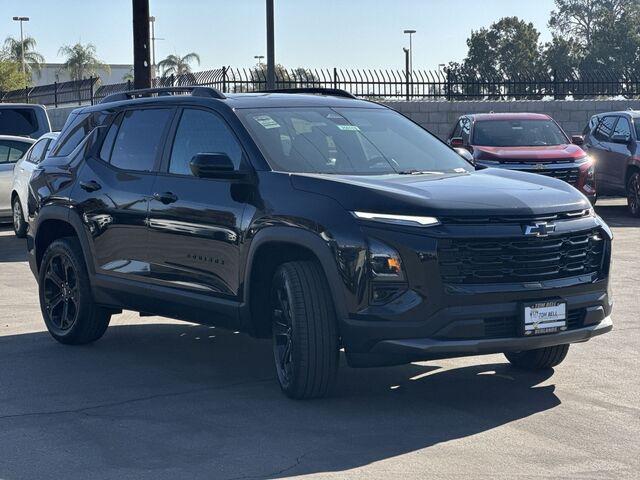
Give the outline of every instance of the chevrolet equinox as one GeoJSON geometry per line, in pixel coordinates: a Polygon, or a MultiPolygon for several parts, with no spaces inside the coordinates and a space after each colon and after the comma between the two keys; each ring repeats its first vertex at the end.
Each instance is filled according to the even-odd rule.
{"type": "Polygon", "coordinates": [[[612,328],[608,290],[612,235],[582,193],[560,180],[530,173],[474,166],[426,130],[389,108],[329,88],[232,94],[205,87],[174,87],[113,94],[97,105],[76,109],[69,117],[52,152],[37,168],[31,180],[27,242],[30,266],[38,281],[42,314],[50,335],[63,344],[87,344],[103,336],[112,315],[123,309],[233,329],[272,340],[276,377],[285,394],[296,399],[326,396],[335,380],[341,349],[351,367],[381,366],[460,356],[501,353],[519,369],[547,369],[563,361],[571,344],[585,341],[612,328]]]}

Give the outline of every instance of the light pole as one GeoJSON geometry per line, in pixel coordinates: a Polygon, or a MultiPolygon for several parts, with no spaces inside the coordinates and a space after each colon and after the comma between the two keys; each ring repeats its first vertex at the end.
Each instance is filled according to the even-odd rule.
{"type": "Polygon", "coordinates": [[[160,38],[155,36],[155,26],[156,16],[150,16],[149,19],[151,30],[151,63],[152,67],[151,72],[152,79],[154,79],[158,76],[156,61],[156,41],[160,40],[164,40],[164,38],[160,38]]]}
{"type": "Polygon", "coordinates": [[[413,55],[412,42],[412,35],[417,32],[416,31],[416,30],[411,29],[408,29],[404,30],[404,34],[409,34],[409,57],[410,61],[409,65],[411,74],[413,70],[413,64],[412,59],[413,55]]]}
{"type": "Polygon", "coordinates": [[[27,22],[30,20],[29,17],[19,16],[14,16],[12,20],[20,22],[20,40],[21,60],[23,77],[26,73],[24,55],[24,43],[23,26],[23,22],[27,22]]]}
{"type": "Polygon", "coordinates": [[[264,55],[256,55],[255,54],[254,59],[256,59],[259,66],[262,66],[262,59],[266,58],[265,57],[264,55]]]}
{"type": "Polygon", "coordinates": [[[274,22],[274,0],[266,0],[266,20],[267,42],[267,73],[266,82],[267,90],[275,89],[275,81],[276,77],[275,72],[275,52],[274,29],[275,31],[274,22]]]}
{"type": "Polygon", "coordinates": [[[151,77],[150,54],[149,44],[150,36],[149,0],[132,0],[133,38],[134,74],[134,89],[143,89],[151,87],[151,77]]]}

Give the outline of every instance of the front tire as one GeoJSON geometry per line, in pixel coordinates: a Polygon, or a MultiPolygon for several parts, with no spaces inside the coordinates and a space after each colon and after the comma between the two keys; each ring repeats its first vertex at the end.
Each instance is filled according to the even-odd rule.
{"type": "Polygon", "coordinates": [[[640,217],[640,171],[634,171],[630,176],[627,182],[626,190],[627,194],[628,209],[630,214],[636,217],[640,217]]]}
{"type": "Polygon", "coordinates": [[[518,352],[508,352],[504,354],[510,363],[516,367],[521,369],[534,371],[552,368],[560,364],[565,358],[569,349],[569,344],[555,346],[518,352]]]}
{"type": "Polygon", "coordinates": [[[19,238],[25,238],[27,229],[27,224],[23,213],[21,203],[18,197],[16,196],[12,204],[12,209],[13,227],[15,235],[19,238]]]}
{"type": "Polygon", "coordinates": [[[79,241],[75,238],[65,238],[55,241],[48,247],[44,254],[39,273],[39,295],[42,314],[48,330],[52,337],[62,344],[80,345],[90,343],[102,337],[108,326],[111,316],[108,310],[98,306],[94,303],[90,287],[89,280],[83,254],[79,241]]]}
{"type": "Polygon", "coordinates": [[[277,270],[273,279],[271,291],[272,332],[273,350],[278,381],[283,392],[288,396],[295,399],[318,398],[326,396],[330,391],[335,381],[339,357],[339,348],[335,312],[328,284],[323,272],[317,263],[309,261],[296,261],[283,264],[277,270]]]}

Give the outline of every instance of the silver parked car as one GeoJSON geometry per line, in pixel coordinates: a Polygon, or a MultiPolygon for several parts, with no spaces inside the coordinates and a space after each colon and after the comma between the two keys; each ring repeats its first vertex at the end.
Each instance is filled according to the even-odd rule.
{"type": "Polygon", "coordinates": [[[5,135],[0,135],[0,222],[11,220],[12,214],[11,195],[13,179],[13,171],[16,163],[27,151],[36,140],[30,138],[5,135]]]}
{"type": "Polygon", "coordinates": [[[59,132],[53,132],[45,134],[39,138],[15,165],[13,176],[13,184],[11,190],[11,203],[13,214],[12,216],[15,235],[21,238],[25,236],[27,229],[29,180],[40,162],[46,158],[59,134],[59,132]]]}

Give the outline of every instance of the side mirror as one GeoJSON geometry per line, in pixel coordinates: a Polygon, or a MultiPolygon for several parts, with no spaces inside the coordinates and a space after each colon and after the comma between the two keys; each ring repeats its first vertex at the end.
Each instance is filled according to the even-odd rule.
{"type": "Polygon", "coordinates": [[[581,135],[573,135],[571,138],[571,142],[576,145],[581,146],[585,144],[584,137],[581,135]]]}
{"type": "Polygon", "coordinates": [[[628,135],[619,134],[615,135],[614,134],[611,138],[612,143],[623,144],[627,144],[630,142],[630,138],[628,135]]]}
{"type": "Polygon", "coordinates": [[[459,155],[470,163],[475,166],[476,164],[475,160],[473,156],[467,149],[463,148],[454,148],[454,149],[459,155]]]}
{"type": "Polygon", "coordinates": [[[449,143],[452,148],[460,148],[464,147],[464,141],[462,137],[454,137],[450,139],[449,143]]]}
{"type": "Polygon", "coordinates": [[[226,153],[197,153],[191,160],[189,165],[194,176],[202,178],[213,178],[224,179],[239,178],[245,174],[236,170],[232,161],[226,153]]]}

